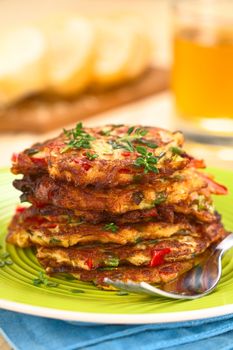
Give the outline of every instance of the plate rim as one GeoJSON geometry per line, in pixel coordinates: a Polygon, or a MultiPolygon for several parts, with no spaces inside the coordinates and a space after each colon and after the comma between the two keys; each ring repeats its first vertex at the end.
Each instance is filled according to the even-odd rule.
{"type": "Polygon", "coordinates": [[[232,314],[233,312],[233,304],[229,304],[215,307],[196,310],[166,313],[133,314],[119,314],[97,313],[86,312],[70,311],[59,309],[36,306],[33,305],[0,299],[0,308],[6,310],[38,317],[43,317],[65,321],[98,324],[126,324],[130,325],[137,324],[166,324],[174,322],[181,322],[199,320],[232,314]]]}

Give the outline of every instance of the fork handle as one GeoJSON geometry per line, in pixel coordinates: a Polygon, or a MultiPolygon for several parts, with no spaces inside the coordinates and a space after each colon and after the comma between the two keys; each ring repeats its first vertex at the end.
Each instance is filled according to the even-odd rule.
{"type": "Polygon", "coordinates": [[[217,245],[215,249],[218,250],[220,250],[222,254],[228,250],[233,247],[233,233],[230,234],[223,240],[217,245]]]}

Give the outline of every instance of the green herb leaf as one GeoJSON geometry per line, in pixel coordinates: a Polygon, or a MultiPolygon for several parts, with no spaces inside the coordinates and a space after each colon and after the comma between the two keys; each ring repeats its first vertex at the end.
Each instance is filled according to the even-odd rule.
{"type": "Polygon", "coordinates": [[[106,232],[107,231],[117,232],[119,228],[115,223],[108,223],[110,224],[106,224],[103,228],[106,232]]]}
{"type": "Polygon", "coordinates": [[[154,149],[158,147],[158,145],[151,141],[148,141],[144,139],[138,139],[137,142],[141,144],[143,144],[150,148],[154,149]]]}
{"type": "MultiPolygon", "coordinates": [[[[3,267],[7,265],[12,265],[13,263],[14,262],[10,259],[8,259],[10,256],[11,255],[7,252],[2,252],[0,255],[0,267],[3,267]]],[[[1,245],[0,249],[4,248],[1,245]]]]}
{"type": "Polygon", "coordinates": [[[176,181],[182,181],[184,178],[184,176],[178,174],[173,176],[172,175],[172,179],[174,179],[176,181]]]}
{"type": "Polygon", "coordinates": [[[137,128],[135,131],[135,135],[138,137],[142,137],[146,135],[148,132],[149,131],[143,128],[137,128]]]}
{"type": "Polygon", "coordinates": [[[33,285],[38,286],[42,284],[43,283],[41,279],[39,278],[35,278],[33,281],[33,285]]]}
{"type": "Polygon", "coordinates": [[[106,130],[108,131],[101,130],[99,133],[100,135],[105,136],[110,136],[111,135],[111,131],[113,130],[106,130]]]}
{"type": "Polygon", "coordinates": [[[128,140],[123,140],[122,142],[124,143],[120,146],[123,146],[121,147],[129,151],[130,152],[134,152],[134,147],[130,141],[128,140]]]}
{"type": "Polygon", "coordinates": [[[119,262],[119,258],[115,257],[111,257],[109,258],[105,261],[104,262],[106,266],[115,267],[117,267],[118,266],[120,261],[119,262]]]}
{"type": "Polygon", "coordinates": [[[173,154],[180,155],[184,153],[184,152],[181,148],[177,147],[170,147],[170,149],[169,149],[173,154]]]}
{"type": "Polygon", "coordinates": [[[12,265],[13,263],[13,261],[11,260],[5,260],[5,265],[12,265]]]}
{"type": "Polygon", "coordinates": [[[93,154],[89,152],[86,152],[86,156],[89,160],[93,160],[99,157],[98,154],[93,154]]]}
{"type": "Polygon", "coordinates": [[[155,244],[159,242],[159,239],[151,239],[153,240],[149,240],[150,245],[151,244],[155,244]]]}
{"type": "Polygon", "coordinates": [[[127,132],[128,135],[131,135],[135,128],[134,126],[133,126],[129,128],[127,132]]]}
{"type": "Polygon", "coordinates": [[[59,284],[60,283],[48,281],[46,285],[48,287],[57,287],[59,284]]]}
{"type": "Polygon", "coordinates": [[[25,151],[24,153],[28,155],[33,155],[39,152],[39,150],[35,148],[30,148],[26,150],[25,151]]]}
{"type": "Polygon", "coordinates": [[[10,255],[8,252],[3,252],[5,253],[1,253],[0,257],[3,259],[5,259],[11,256],[10,255]]]}
{"type": "Polygon", "coordinates": [[[61,240],[58,239],[54,237],[52,237],[49,242],[49,243],[54,244],[61,243],[61,240]]]}
{"type": "Polygon", "coordinates": [[[101,267],[103,268],[98,268],[99,271],[109,271],[114,270],[117,268],[115,267],[101,267]]]}
{"type": "Polygon", "coordinates": [[[138,167],[144,167],[144,173],[148,173],[150,171],[156,173],[158,173],[158,168],[153,164],[157,164],[158,160],[159,159],[150,152],[148,152],[146,148],[141,146],[137,146],[136,149],[138,153],[142,155],[143,156],[140,156],[135,160],[134,165],[138,167]]]}
{"type": "Polygon", "coordinates": [[[78,289],[71,289],[70,291],[75,294],[86,293],[82,290],[78,289]]]}
{"type": "Polygon", "coordinates": [[[137,152],[143,155],[144,156],[148,155],[147,154],[147,149],[145,147],[141,146],[136,146],[136,148],[137,152]]]}
{"type": "Polygon", "coordinates": [[[164,192],[160,192],[162,193],[158,193],[155,200],[154,199],[154,204],[157,205],[158,205],[166,201],[167,197],[167,194],[164,192]]]}
{"type": "Polygon", "coordinates": [[[91,147],[91,141],[95,140],[95,138],[88,134],[83,128],[82,123],[78,123],[75,128],[68,131],[64,129],[63,130],[64,134],[69,141],[65,142],[68,145],[60,151],[62,152],[60,153],[64,153],[68,150],[73,148],[75,149],[79,149],[83,148],[86,149],[90,149],[91,147]]]}
{"type": "Polygon", "coordinates": [[[42,271],[39,272],[39,277],[34,279],[33,281],[33,285],[38,286],[43,285],[47,287],[57,287],[59,284],[57,282],[49,281],[48,279],[42,271]]]}
{"type": "Polygon", "coordinates": [[[73,275],[66,273],[62,273],[60,274],[58,275],[66,280],[69,281],[77,280],[76,279],[73,275]]]}

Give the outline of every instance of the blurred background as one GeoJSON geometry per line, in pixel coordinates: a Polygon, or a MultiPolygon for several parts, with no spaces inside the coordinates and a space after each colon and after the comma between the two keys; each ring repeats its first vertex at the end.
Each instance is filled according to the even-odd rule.
{"type": "Polygon", "coordinates": [[[206,159],[209,165],[233,168],[233,2],[229,0],[120,0],[116,1],[102,0],[51,0],[46,2],[7,0],[0,0],[0,147],[1,153],[0,166],[9,166],[12,152],[23,150],[32,143],[56,135],[61,128],[72,126],[80,119],[87,126],[103,125],[107,123],[121,123],[151,125],[172,129],[181,129],[185,133],[187,140],[187,148],[197,157],[206,159]]]}

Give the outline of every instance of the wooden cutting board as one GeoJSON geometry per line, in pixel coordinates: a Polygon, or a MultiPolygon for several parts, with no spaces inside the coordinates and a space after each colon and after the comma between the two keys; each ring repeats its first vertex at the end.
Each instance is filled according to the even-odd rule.
{"type": "Polygon", "coordinates": [[[110,90],[98,92],[90,92],[71,98],[67,99],[56,96],[41,95],[28,98],[10,107],[0,110],[0,132],[25,132],[41,133],[49,131],[105,111],[137,100],[162,91],[168,88],[169,82],[169,75],[167,71],[159,68],[149,68],[142,76],[136,80],[110,90]]]}

